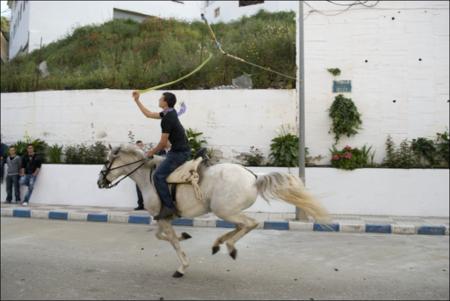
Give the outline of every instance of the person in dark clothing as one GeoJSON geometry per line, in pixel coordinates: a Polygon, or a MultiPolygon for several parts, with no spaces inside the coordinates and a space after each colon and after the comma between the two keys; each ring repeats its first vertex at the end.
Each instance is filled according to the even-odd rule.
{"type": "MultiPolygon", "coordinates": [[[[139,188],[137,184],[136,187],[136,189],[138,198],[138,202],[137,200],[138,206],[133,210],[143,210],[145,209],[144,206],[142,193],[139,188]]],[[[139,141],[136,141],[136,146],[143,150],[144,150],[144,145],[142,141],[141,140],[137,140],[139,141]]]]}
{"type": "Polygon", "coordinates": [[[177,113],[174,108],[176,101],[176,96],[166,91],[159,100],[159,106],[163,111],[159,113],[157,112],[152,112],[143,106],[139,99],[140,95],[138,91],[133,91],[133,97],[140,110],[146,117],[156,119],[161,119],[161,125],[162,133],[160,141],[157,146],[147,152],[146,156],[151,157],[165,148],[170,140],[171,148],[167,154],[165,159],[157,168],[154,173],[153,178],[157,192],[162,203],[161,212],[153,218],[156,220],[172,218],[177,213],[176,208],[172,199],[166,179],[170,173],[187,161],[190,157],[190,149],[185,130],[179,120],[177,113]]]}
{"type": "Polygon", "coordinates": [[[8,147],[5,143],[1,142],[0,145],[0,183],[3,183],[4,177],[4,165],[6,164],[6,160],[8,153],[8,147]]]}
{"type": "Polygon", "coordinates": [[[22,205],[27,206],[29,202],[35,183],[41,167],[42,162],[38,156],[34,152],[34,148],[32,144],[27,145],[27,154],[23,156],[22,160],[22,164],[20,172],[21,177],[20,180],[20,185],[24,185],[28,186],[28,190],[24,198],[22,205]]]}
{"type": "Polygon", "coordinates": [[[13,145],[9,149],[9,155],[6,159],[6,163],[8,168],[7,173],[6,182],[6,186],[7,193],[6,202],[11,204],[12,200],[12,191],[14,187],[15,202],[20,204],[20,194],[19,177],[19,173],[21,166],[21,160],[20,156],[16,155],[16,149],[13,145]]]}

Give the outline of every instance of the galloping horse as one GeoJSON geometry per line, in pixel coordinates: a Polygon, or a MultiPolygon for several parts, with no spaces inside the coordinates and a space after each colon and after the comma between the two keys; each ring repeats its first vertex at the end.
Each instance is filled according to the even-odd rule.
{"type": "MultiPolygon", "coordinates": [[[[328,220],[328,213],[305,189],[301,179],[291,174],[273,173],[262,176],[257,176],[241,165],[228,163],[222,163],[213,166],[202,166],[200,186],[203,196],[202,201],[195,197],[193,186],[189,184],[178,184],[176,192],[176,207],[182,217],[193,218],[211,212],[220,218],[236,225],[235,229],[217,238],[213,244],[212,249],[213,254],[218,252],[221,244],[225,243],[230,256],[235,260],[237,255],[235,243],[258,225],[257,221],[245,215],[242,211],[254,204],[259,193],[267,202],[271,199],[281,199],[302,209],[308,215],[316,220],[323,221],[328,220]]],[[[145,207],[153,217],[160,211],[161,203],[152,180],[153,173],[158,165],[163,161],[164,157],[156,156],[146,159],[143,151],[132,145],[122,146],[110,149],[105,165],[99,175],[98,184],[99,188],[111,188],[118,184],[112,182],[122,176],[119,182],[129,176],[139,187],[142,193],[145,207]]],[[[177,278],[183,276],[189,264],[188,258],[179,245],[181,241],[191,237],[185,232],[179,238],[173,228],[170,220],[159,220],[156,238],[170,242],[175,249],[181,265],[172,276],[177,278]]]]}

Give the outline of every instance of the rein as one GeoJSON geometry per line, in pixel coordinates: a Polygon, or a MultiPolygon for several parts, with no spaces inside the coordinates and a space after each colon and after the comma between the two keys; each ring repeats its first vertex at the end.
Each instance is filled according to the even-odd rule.
{"type": "Polygon", "coordinates": [[[106,166],[107,163],[105,163],[106,170],[102,170],[101,173],[106,181],[108,182],[108,186],[104,187],[108,189],[112,188],[116,186],[123,180],[131,175],[135,172],[146,163],[147,158],[142,159],[126,164],[112,168],[111,167],[115,159],[115,157],[109,164],[109,166],[106,166]],[[141,164],[129,173],[120,179],[120,180],[113,184],[107,180],[106,176],[113,170],[117,169],[134,164],[139,163],[139,162],[143,162],[141,164]]]}

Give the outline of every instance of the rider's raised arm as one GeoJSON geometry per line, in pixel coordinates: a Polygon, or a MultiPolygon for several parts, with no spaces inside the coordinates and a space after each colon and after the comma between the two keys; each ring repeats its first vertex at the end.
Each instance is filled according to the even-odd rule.
{"type": "Polygon", "coordinates": [[[133,98],[141,111],[146,117],[156,119],[161,119],[160,113],[156,112],[152,112],[145,107],[140,101],[139,99],[140,95],[139,92],[135,91],[132,93],[133,98]]]}

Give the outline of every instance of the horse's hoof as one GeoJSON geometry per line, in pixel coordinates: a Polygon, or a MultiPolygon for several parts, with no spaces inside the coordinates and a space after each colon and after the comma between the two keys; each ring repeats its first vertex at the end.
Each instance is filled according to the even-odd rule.
{"type": "Polygon", "coordinates": [[[236,260],[237,254],[237,250],[236,249],[232,249],[234,250],[230,252],[229,255],[235,260],[236,260]]]}
{"type": "Polygon", "coordinates": [[[186,240],[192,238],[188,233],[184,232],[183,231],[181,235],[182,237],[182,238],[186,240]]]}
{"type": "Polygon", "coordinates": [[[220,246],[213,246],[212,249],[212,253],[213,255],[217,253],[220,249],[220,246]]]}
{"type": "Polygon", "coordinates": [[[177,271],[173,274],[173,278],[180,278],[184,276],[184,274],[179,272],[180,271],[177,271]]]}

